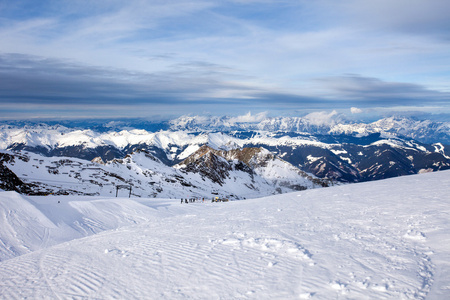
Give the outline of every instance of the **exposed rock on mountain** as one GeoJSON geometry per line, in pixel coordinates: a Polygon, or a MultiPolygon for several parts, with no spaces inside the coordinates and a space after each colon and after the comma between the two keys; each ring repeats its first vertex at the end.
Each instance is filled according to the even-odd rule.
{"type": "Polygon", "coordinates": [[[217,150],[205,145],[185,160],[178,165],[179,168],[188,172],[199,173],[209,178],[215,182],[222,184],[222,179],[230,177],[230,171],[239,171],[247,173],[254,180],[255,176],[260,177],[274,186],[275,186],[277,191],[281,192],[285,189],[300,190],[317,187],[324,187],[329,186],[330,182],[319,179],[304,172],[287,162],[281,159],[262,147],[256,148],[233,149],[228,151],[224,150],[217,150]]]}
{"type": "Polygon", "coordinates": [[[15,191],[19,193],[33,195],[43,195],[48,194],[48,191],[43,190],[39,189],[37,185],[29,183],[25,183],[13,172],[5,165],[9,164],[13,164],[16,158],[24,161],[25,162],[29,161],[28,157],[19,155],[11,155],[7,153],[0,153],[0,189],[8,191],[15,191]]]}

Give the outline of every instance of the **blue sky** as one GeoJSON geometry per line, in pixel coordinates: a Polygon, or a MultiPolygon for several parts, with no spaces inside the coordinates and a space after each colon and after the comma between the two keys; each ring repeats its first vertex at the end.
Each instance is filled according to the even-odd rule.
{"type": "Polygon", "coordinates": [[[295,1],[245,0],[216,1],[196,0],[151,1],[137,0],[122,1],[52,0],[0,0],[0,119],[67,118],[171,117],[186,114],[238,115],[250,112],[267,112],[272,115],[302,115],[314,111],[336,111],[364,116],[388,114],[392,112],[450,114],[450,0],[341,0],[299,0],[295,1]]]}

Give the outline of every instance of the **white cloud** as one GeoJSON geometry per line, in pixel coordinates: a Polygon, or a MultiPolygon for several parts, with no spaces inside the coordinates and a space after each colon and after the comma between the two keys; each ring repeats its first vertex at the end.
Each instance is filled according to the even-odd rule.
{"type": "Polygon", "coordinates": [[[233,117],[229,119],[230,123],[249,123],[260,122],[266,118],[267,116],[267,112],[262,112],[255,115],[252,115],[251,112],[248,112],[247,114],[235,117],[233,117]]]}
{"type": "Polygon", "coordinates": [[[318,126],[329,125],[333,125],[337,123],[341,120],[342,116],[335,110],[333,110],[333,111],[329,113],[325,111],[318,112],[314,112],[309,114],[304,117],[307,120],[312,124],[318,126]]]}
{"type": "Polygon", "coordinates": [[[351,113],[354,114],[359,114],[363,112],[363,110],[356,107],[351,107],[351,113]]]}

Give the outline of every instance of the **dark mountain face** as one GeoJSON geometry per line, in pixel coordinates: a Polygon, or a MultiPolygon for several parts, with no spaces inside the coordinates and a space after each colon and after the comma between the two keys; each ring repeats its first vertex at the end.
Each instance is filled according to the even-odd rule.
{"type": "Polygon", "coordinates": [[[36,185],[23,182],[17,175],[8,168],[5,164],[14,162],[15,159],[20,159],[26,161],[29,159],[25,156],[16,156],[10,155],[6,153],[0,153],[0,189],[7,191],[15,191],[19,193],[31,195],[44,195],[48,194],[48,192],[36,189],[36,185]]]}
{"type": "Polygon", "coordinates": [[[250,162],[257,152],[258,154],[261,149],[254,148],[234,149],[229,151],[221,150],[217,150],[204,145],[197,151],[179,164],[185,172],[198,173],[210,179],[214,182],[220,185],[224,184],[224,179],[229,178],[231,171],[240,171],[246,173],[251,179],[253,184],[254,172],[252,168],[253,167],[250,162]]]}
{"type": "Polygon", "coordinates": [[[230,171],[239,170],[247,173],[252,177],[253,172],[250,168],[240,161],[236,162],[232,162],[228,161],[221,157],[216,155],[210,151],[198,158],[187,163],[183,169],[187,173],[199,173],[203,177],[207,177],[213,182],[219,184],[221,187],[224,183],[224,180],[230,177],[230,171]]]}
{"type": "Polygon", "coordinates": [[[398,146],[394,144],[374,144],[366,146],[353,144],[338,144],[325,147],[320,147],[313,145],[294,146],[294,147],[285,146],[279,147],[268,146],[267,148],[289,162],[303,170],[311,173],[320,178],[328,178],[343,182],[358,182],[383,179],[387,178],[419,173],[425,171],[434,171],[450,169],[450,160],[445,153],[431,152],[433,147],[429,145],[419,144],[414,144],[411,146],[398,146]]]}
{"type": "Polygon", "coordinates": [[[37,146],[29,146],[22,144],[14,144],[7,148],[11,151],[28,151],[34,153],[40,154],[48,157],[57,156],[74,157],[87,160],[91,160],[97,157],[101,157],[104,161],[111,160],[117,158],[124,157],[127,153],[116,148],[112,146],[100,146],[93,148],[89,148],[82,145],[74,146],[59,147],[51,149],[45,147],[37,146]]]}
{"type": "Polygon", "coordinates": [[[4,153],[0,153],[0,188],[4,190],[11,191],[15,191],[20,193],[27,192],[28,188],[8,167],[4,165],[4,162],[8,163],[14,160],[14,157],[10,155],[4,153]]]}

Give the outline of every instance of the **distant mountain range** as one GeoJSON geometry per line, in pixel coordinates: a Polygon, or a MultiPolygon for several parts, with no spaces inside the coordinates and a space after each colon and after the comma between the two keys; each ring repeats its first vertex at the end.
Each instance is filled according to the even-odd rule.
{"type": "Polygon", "coordinates": [[[95,129],[44,124],[0,125],[0,147],[3,151],[1,160],[2,188],[7,189],[20,186],[24,193],[34,190],[44,193],[64,193],[101,194],[106,192],[104,178],[113,185],[132,184],[136,195],[178,197],[188,193],[206,197],[213,192],[232,197],[241,198],[247,195],[257,196],[323,186],[339,182],[359,182],[446,169],[450,168],[450,124],[401,118],[387,118],[368,124],[346,122],[340,115],[331,114],[298,118],[272,118],[262,115],[237,117],[198,117],[186,116],[167,122],[152,125],[163,129],[153,132],[142,129],[131,128],[130,124],[122,122],[108,122],[102,126],[96,125],[95,129]],[[69,176],[75,181],[74,185],[54,184],[45,181],[51,170],[57,170],[59,177],[69,176]],[[46,171],[42,173],[35,171],[41,166],[46,171]],[[83,182],[83,189],[75,187],[83,182]],[[92,187],[84,187],[89,181],[92,187]]]}
{"type": "MultiPolygon", "coordinates": [[[[313,113],[303,117],[268,117],[264,114],[233,117],[225,116],[221,117],[211,116],[184,116],[168,121],[150,121],[142,119],[102,120],[54,121],[43,122],[29,121],[0,121],[0,132],[12,127],[33,129],[42,125],[53,128],[58,127],[65,127],[72,130],[77,129],[89,129],[97,133],[118,132],[125,130],[142,129],[149,132],[168,131],[228,132],[233,131],[257,131],[280,132],[292,132],[316,135],[346,135],[362,137],[377,133],[390,137],[396,137],[413,139],[420,142],[430,144],[435,143],[450,144],[450,122],[442,122],[403,117],[394,117],[384,118],[372,123],[356,122],[348,120],[344,115],[333,112],[329,114],[321,113],[313,113]]],[[[0,143],[5,136],[1,135],[0,143]]]]}
{"type": "Polygon", "coordinates": [[[238,130],[239,131],[245,131],[292,132],[319,135],[348,135],[360,137],[366,136],[377,133],[387,136],[400,137],[413,139],[425,143],[437,143],[450,144],[450,122],[435,122],[428,120],[417,120],[410,118],[391,117],[382,119],[372,123],[357,123],[348,121],[345,117],[336,113],[318,115],[316,114],[311,114],[305,117],[257,117],[246,116],[237,118],[233,117],[216,117],[184,116],[169,122],[171,130],[211,131],[212,130],[226,132],[238,130]]]}

